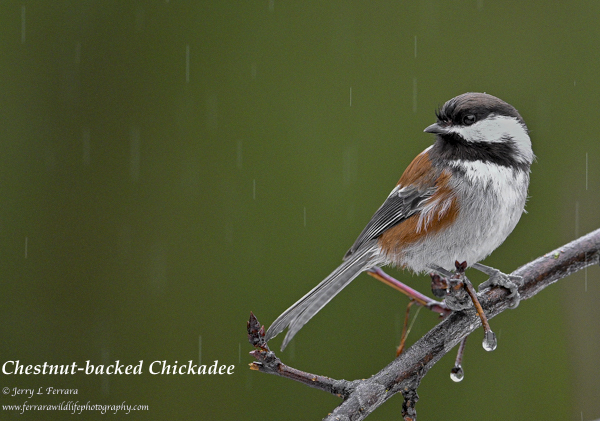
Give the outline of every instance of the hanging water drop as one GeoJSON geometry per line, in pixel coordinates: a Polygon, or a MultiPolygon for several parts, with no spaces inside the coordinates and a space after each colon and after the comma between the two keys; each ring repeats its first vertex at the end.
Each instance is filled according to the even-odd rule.
{"type": "Polygon", "coordinates": [[[457,365],[451,369],[450,378],[455,382],[461,382],[464,378],[464,370],[463,370],[461,365],[457,365]]]}
{"type": "Polygon", "coordinates": [[[482,343],[483,348],[487,351],[492,351],[496,349],[497,347],[497,341],[496,336],[493,331],[489,330],[485,332],[484,339],[482,343]]]}

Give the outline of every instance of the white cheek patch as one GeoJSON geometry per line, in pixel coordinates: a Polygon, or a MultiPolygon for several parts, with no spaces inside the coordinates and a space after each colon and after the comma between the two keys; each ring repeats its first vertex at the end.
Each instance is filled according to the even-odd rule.
{"type": "Polygon", "coordinates": [[[520,122],[515,117],[499,116],[490,115],[489,117],[470,126],[461,126],[453,127],[450,131],[458,134],[468,142],[477,142],[498,143],[505,142],[507,137],[514,141],[518,151],[518,156],[516,157],[518,161],[532,163],[534,156],[531,147],[531,141],[526,130],[520,122]]]}

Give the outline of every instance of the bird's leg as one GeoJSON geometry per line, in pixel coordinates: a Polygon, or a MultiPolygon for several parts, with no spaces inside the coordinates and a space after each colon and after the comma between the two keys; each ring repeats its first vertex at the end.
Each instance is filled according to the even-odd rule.
{"type": "Polygon", "coordinates": [[[383,271],[380,267],[375,266],[367,271],[369,275],[401,292],[411,298],[415,300],[418,304],[438,313],[443,316],[450,314],[452,310],[445,304],[434,300],[417,291],[397,280],[383,271]]]}
{"type": "Polygon", "coordinates": [[[481,291],[488,287],[499,286],[506,288],[511,292],[507,297],[511,300],[509,307],[513,309],[519,305],[520,299],[520,295],[518,291],[519,286],[522,282],[523,277],[519,276],[509,275],[503,273],[496,269],[479,263],[475,263],[471,267],[480,271],[488,275],[489,279],[478,286],[478,291],[481,291]]]}

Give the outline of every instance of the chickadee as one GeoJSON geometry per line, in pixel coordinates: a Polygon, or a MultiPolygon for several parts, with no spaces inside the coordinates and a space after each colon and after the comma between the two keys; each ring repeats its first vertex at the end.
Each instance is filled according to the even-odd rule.
{"type": "Polygon", "coordinates": [[[490,275],[487,285],[494,284],[510,287],[510,279],[499,271],[477,263],[501,245],[515,227],[524,211],[528,190],[530,166],[534,158],[527,127],[522,117],[514,107],[494,96],[483,93],[465,93],[450,100],[436,112],[437,122],[427,127],[424,132],[436,135],[435,143],[418,155],[405,170],[398,183],[344,256],[343,263],[314,288],[279,316],[267,331],[265,339],[269,340],[289,327],[281,348],[283,350],[298,331],[337,294],[362,272],[381,265],[393,265],[420,273],[441,269],[452,272],[456,262],[463,262],[490,275]]]}

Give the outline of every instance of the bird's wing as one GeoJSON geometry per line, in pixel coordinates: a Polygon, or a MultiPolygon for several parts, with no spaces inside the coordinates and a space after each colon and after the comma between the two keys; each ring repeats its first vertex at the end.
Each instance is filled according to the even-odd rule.
{"type": "Polygon", "coordinates": [[[434,194],[436,187],[432,186],[426,188],[420,189],[413,187],[403,187],[399,184],[390,194],[386,200],[373,216],[353,245],[344,256],[344,260],[347,259],[359,249],[361,245],[379,237],[382,233],[418,212],[423,208],[424,202],[434,194]]]}

